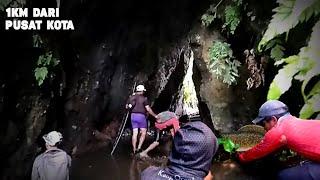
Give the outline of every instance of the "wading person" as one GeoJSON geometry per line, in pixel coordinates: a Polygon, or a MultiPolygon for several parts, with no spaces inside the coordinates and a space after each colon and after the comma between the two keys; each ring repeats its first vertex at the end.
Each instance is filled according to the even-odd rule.
{"type": "Polygon", "coordinates": [[[58,148],[57,146],[62,140],[62,134],[56,131],[53,131],[43,136],[44,142],[45,140],[46,151],[38,156],[36,158],[33,165],[32,174],[32,180],[68,180],[69,178],[69,170],[71,166],[71,159],[69,155],[64,151],[58,148]]]}
{"type": "Polygon", "coordinates": [[[320,180],[320,120],[303,120],[290,115],[288,108],[284,103],[276,100],[271,100],[264,103],[260,108],[258,117],[252,122],[263,126],[267,132],[261,142],[251,149],[243,153],[238,154],[239,162],[249,162],[263,157],[280,149],[281,148],[286,147],[296,152],[307,160],[296,166],[283,170],[278,173],[278,179],[285,180],[320,180]]]}
{"type": "Polygon", "coordinates": [[[211,166],[212,159],[217,150],[218,146],[216,137],[213,133],[210,128],[200,121],[193,121],[187,123],[180,128],[176,133],[173,141],[172,152],[170,153],[168,167],[158,167],[152,166],[144,170],[141,174],[141,180],[166,180],[170,179],[199,180],[203,180],[208,174],[209,170],[211,166]]]}
{"type": "Polygon", "coordinates": [[[157,128],[157,132],[155,135],[155,141],[151,144],[150,144],[148,148],[140,153],[138,154],[142,157],[148,157],[148,152],[152,150],[157,147],[160,143],[161,135],[164,130],[170,130],[172,137],[174,137],[174,135],[176,132],[180,127],[178,118],[175,113],[169,111],[165,111],[158,114],[157,117],[155,124],[156,130],[157,128]]]}
{"type": "Polygon", "coordinates": [[[147,128],[147,122],[146,115],[147,117],[147,112],[156,118],[157,118],[156,114],[154,113],[149,104],[147,97],[144,96],[144,92],[146,91],[145,87],[142,85],[138,85],[136,88],[136,92],[130,97],[126,106],[126,108],[130,108],[131,110],[131,123],[133,131],[132,138],[133,153],[135,154],[136,153],[141,152],[141,148],[145,139],[147,128]],[[136,145],[137,143],[138,133],[140,129],[140,137],[138,147],[136,145]]]}

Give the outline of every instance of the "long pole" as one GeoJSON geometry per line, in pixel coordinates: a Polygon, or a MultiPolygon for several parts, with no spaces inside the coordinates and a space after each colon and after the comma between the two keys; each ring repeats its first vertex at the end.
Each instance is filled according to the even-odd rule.
{"type": "MultiPolygon", "coordinates": [[[[122,123],[120,127],[120,130],[117,137],[115,142],[113,146],[113,148],[111,152],[111,156],[112,156],[118,144],[119,140],[120,140],[124,129],[130,112],[130,110],[128,109],[125,116],[124,115],[124,120],[123,118],[122,123]]],[[[136,82],[134,84],[133,91],[133,93],[136,85],[136,82]]]]}

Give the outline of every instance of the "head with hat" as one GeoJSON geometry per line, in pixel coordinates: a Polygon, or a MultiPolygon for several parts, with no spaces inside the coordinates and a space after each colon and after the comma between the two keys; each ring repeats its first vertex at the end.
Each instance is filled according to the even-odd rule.
{"type": "Polygon", "coordinates": [[[261,106],[259,109],[259,113],[257,118],[252,121],[255,125],[256,124],[264,126],[265,130],[267,131],[269,130],[277,124],[279,118],[283,117],[282,116],[290,114],[288,109],[287,105],[280,101],[276,100],[268,100],[268,101],[261,105],[261,106]]]}
{"type": "Polygon", "coordinates": [[[62,141],[62,137],[63,138],[61,133],[56,131],[53,131],[49,132],[50,133],[44,135],[43,138],[46,144],[46,147],[47,149],[51,147],[55,147],[62,141]]]}
{"type": "Polygon", "coordinates": [[[144,86],[144,85],[141,84],[137,86],[136,89],[136,93],[143,94],[146,90],[144,86]]]}
{"type": "Polygon", "coordinates": [[[218,145],[217,138],[209,127],[200,121],[193,121],[186,124],[179,129],[175,135],[173,142],[172,151],[169,157],[170,166],[166,169],[170,172],[181,177],[196,177],[193,179],[202,178],[206,176],[211,166],[211,162],[213,157],[218,149],[218,145]]]}

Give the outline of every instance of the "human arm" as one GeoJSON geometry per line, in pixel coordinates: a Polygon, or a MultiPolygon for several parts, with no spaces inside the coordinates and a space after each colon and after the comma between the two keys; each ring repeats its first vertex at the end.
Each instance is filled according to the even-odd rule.
{"type": "Polygon", "coordinates": [[[68,155],[67,154],[68,165],[69,169],[71,167],[72,161],[70,156],[68,155]]]}
{"type": "Polygon", "coordinates": [[[134,107],[133,106],[135,105],[135,99],[134,95],[131,95],[128,99],[126,105],[126,109],[130,109],[134,107]]]}
{"type": "Polygon", "coordinates": [[[31,180],[40,180],[39,171],[38,173],[39,163],[39,158],[37,157],[34,162],[33,165],[31,177],[31,180]]]}
{"type": "Polygon", "coordinates": [[[283,146],[285,145],[285,137],[280,129],[274,128],[272,129],[266,133],[262,141],[251,149],[245,152],[239,154],[238,157],[241,163],[242,162],[249,162],[263,157],[279,149],[283,146]]]}
{"type": "Polygon", "coordinates": [[[157,119],[158,119],[158,117],[153,111],[149,105],[146,105],[145,107],[148,113],[150,114],[157,119]]]}

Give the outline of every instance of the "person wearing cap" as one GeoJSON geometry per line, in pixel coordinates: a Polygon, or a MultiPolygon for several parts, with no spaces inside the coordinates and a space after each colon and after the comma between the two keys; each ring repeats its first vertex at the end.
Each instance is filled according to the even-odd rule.
{"type": "Polygon", "coordinates": [[[166,180],[170,179],[191,180],[202,180],[208,175],[211,165],[212,159],[216,152],[218,148],[218,143],[216,137],[209,127],[200,121],[194,121],[187,123],[178,130],[174,136],[172,150],[169,157],[169,161],[167,167],[158,167],[152,166],[144,170],[141,174],[141,180],[166,180]]]}
{"type": "Polygon", "coordinates": [[[278,173],[278,179],[302,179],[306,180],[307,179],[320,180],[320,120],[303,120],[293,116],[289,112],[287,105],[277,100],[269,100],[260,107],[258,117],[254,120],[252,122],[263,126],[267,132],[266,133],[262,141],[251,149],[245,152],[238,154],[238,159],[242,162],[249,162],[261,158],[282,148],[289,148],[308,160],[297,166],[283,170],[278,173]]]}
{"type": "Polygon", "coordinates": [[[147,128],[147,122],[146,118],[147,114],[148,113],[157,118],[157,115],[154,113],[149,104],[147,97],[144,96],[144,92],[146,91],[145,87],[142,85],[138,85],[136,88],[136,92],[129,98],[127,103],[126,106],[127,109],[131,109],[131,123],[133,131],[132,138],[133,153],[135,154],[136,153],[141,152],[141,148],[145,139],[147,128]],[[141,134],[140,137],[138,147],[137,149],[136,143],[137,145],[137,140],[139,129],[141,134]]]}
{"type": "Polygon", "coordinates": [[[31,179],[34,180],[69,180],[69,170],[71,166],[71,157],[64,151],[58,148],[57,146],[62,140],[62,134],[56,131],[53,131],[43,136],[44,142],[45,140],[46,151],[43,153],[37,156],[34,162],[32,170],[32,175],[31,179]]]}
{"type": "Polygon", "coordinates": [[[158,114],[157,117],[155,124],[156,130],[157,128],[157,132],[155,135],[155,141],[149,145],[149,147],[140,153],[139,152],[140,157],[148,157],[148,152],[149,152],[158,146],[160,143],[161,136],[162,132],[168,129],[170,130],[172,137],[174,137],[174,135],[180,127],[178,118],[174,112],[166,111],[165,111],[158,114]]]}

